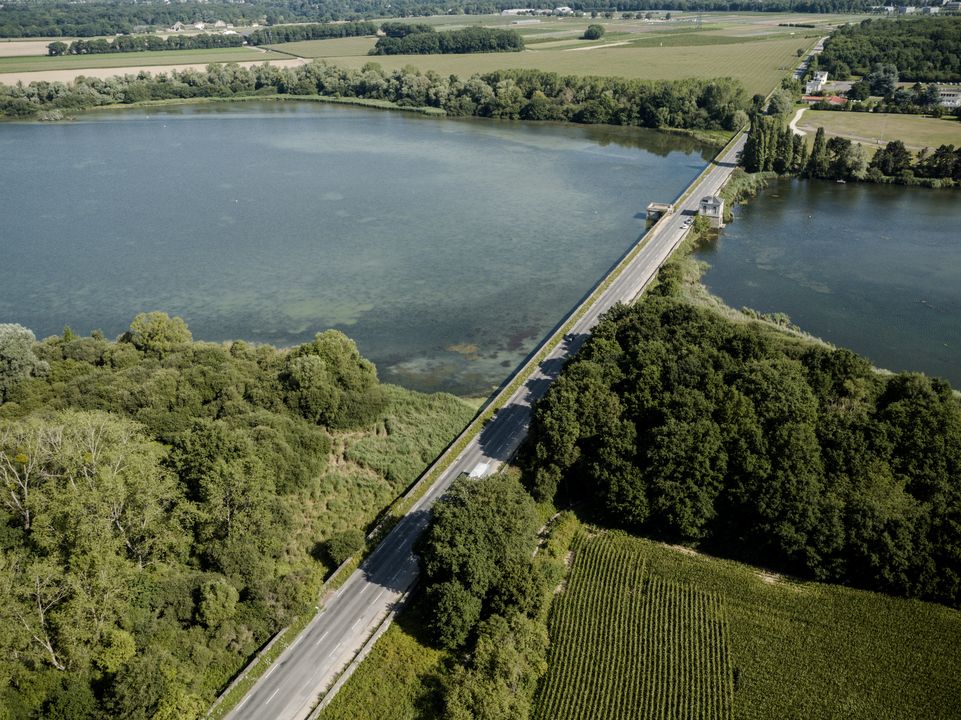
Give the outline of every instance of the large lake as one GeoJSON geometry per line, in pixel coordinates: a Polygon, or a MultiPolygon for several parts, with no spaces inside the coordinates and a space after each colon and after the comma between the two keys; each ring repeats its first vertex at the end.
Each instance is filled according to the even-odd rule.
{"type": "Polygon", "coordinates": [[[98,327],[111,337],[123,332],[136,312],[158,309],[185,317],[196,338],[218,341],[235,338],[292,346],[331,326],[345,331],[378,366],[382,379],[419,389],[483,395],[499,384],[644,231],[643,209],[650,200],[671,200],[702,170],[710,153],[689,140],[648,131],[428,118],[411,114],[312,104],[247,104],[106,112],[59,124],[0,124],[0,322],[19,322],[44,337],[69,327],[84,334],[98,327]]]}
{"type": "Polygon", "coordinates": [[[706,285],[733,307],[747,306],[765,312],[786,312],[802,329],[867,356],[875,365],[895,371],[916,370],[947,379],[961,389],[961,191],[790,180],[778,180],[760,193],[758,197],[735,211],[736,221],[724,229],[717,244],[704,248],[698,255],[712,265],[703,278],[706,285]]]}

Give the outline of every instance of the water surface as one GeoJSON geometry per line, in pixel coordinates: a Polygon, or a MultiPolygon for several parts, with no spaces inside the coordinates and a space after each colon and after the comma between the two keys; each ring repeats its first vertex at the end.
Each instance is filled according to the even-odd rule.
{"type": "Polygon", "coordinates": [[[961,389],[961,191],[792,180],[778,180],[761,192],[757,198],[735,210],[736,221],[724,229],[718,242],[701,250],[698,255],[712,265],[703,278],[706,285],[733,307],[747,306],[765,312],[785,312],[803,330],[867,356],[875,365],[895,371],[914,370],[947,379],[961,389]]]}
{"type": "Polygon", "coordinates": [[[690,140],[637,129],[597,128],[429,118],[410,114],[311,104],[246,103],[92,114],[70,124],[0,124],[0,265],[0,322],[19,322],[43,336],[61,332],[65,325],[82,334],[100,327],[109,337],[121,334],[138,311],[160,309],[185,318],[196,338],[218,341],[235,338],[292,346],[331,326],[345,331],[378,366],[381,378],[413,388],[483,394],[496,387],[644,231],[643,209],[650,200],[672,200],[700,172],[710,154],[690,140]]]}

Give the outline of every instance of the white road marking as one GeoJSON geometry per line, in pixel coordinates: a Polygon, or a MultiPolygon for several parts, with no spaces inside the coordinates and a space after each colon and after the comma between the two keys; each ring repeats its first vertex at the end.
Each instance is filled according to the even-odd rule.
{"type": "Polygon", "coordinates": [[[314,645],[319,645],[327,636],[329,633],[329,631],[325,631],[317,641],[314,645]]]}
{"type": "Polygon", "coordinates": [[[278,693],[279,692],[279,688],[273,692],[267,700],[266,699],[265,705],[269,703],[278,693]]]}

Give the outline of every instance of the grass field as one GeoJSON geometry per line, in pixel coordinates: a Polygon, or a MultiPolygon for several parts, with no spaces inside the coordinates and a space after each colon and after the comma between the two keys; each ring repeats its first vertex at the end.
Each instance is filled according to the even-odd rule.
{"type": "Polygon", "coordinates": [[[842,136],[858,141],[867,146],[882,146],[893,140],[902,140],[910,149],[935,148],[943,144],[961,145],[961,121],[954,119],[941,119],[912,115],[807,110],[797,124],[798,128],[812,135],[822,125],[827,136],[842,136]]]}
{"type": "Polygon", "coordinates": [[[152,51],[121,53],[113,53],[77,56],[0,57],[0,73],[22,73],[38,71],[134,67],[153,65],[166,65],[208,63],[261,61],[284,58],[284,56],[251,48],[220,48],[201,50],[152,51]]]}
{"type": "Polygon", "coordinates": [[[642,717],[687,718],[865,718],[957,718],[961,710],[961,613],[935,604],[904,600],[841,587],[791,581],[750,567],[627,536],[606,533],[579,541],[567,589],[555,601],[552,618],[550,669],[539,693],[537,719],[642,717]]]}
{"type": "Polygon", "coordinates": [[[358,68],[371,61],[391,70],[411,65],[424,71],[433,70],[444,75],[453,74],[467,77],[473,74],[512,68],[532,68],[573,75],[607,75],[659,80],[670,80],[690,77],[730,75],[742,81],[749,94],[768,92],[797,62],[796,50],[799,46],[810,47],[814,39],[784,38],[753,42],[699,45],[700,40],[691,40],[692,35],[678,36],[688,45],[672,45],[652,46],[646,39],[635,45],[599,46],[585,51],[572,51],[577,45],[546,49],[531,49],[518,53],[496,53],[463,55],[369,56],[365,53],[374,43],[374,38],[352,38],[291,43],[276,47],[308,57],[319,57],[337,65],[358,68]]]}

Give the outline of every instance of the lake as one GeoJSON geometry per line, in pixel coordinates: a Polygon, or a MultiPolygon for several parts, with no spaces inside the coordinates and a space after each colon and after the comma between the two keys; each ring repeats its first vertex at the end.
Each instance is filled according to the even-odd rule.
{"type": "Polygon", "coordinates": [[[747,306],[763,312],[785,312],[801,329],[867,356],[876,366],[896,371],[914,370],[949,380],[955,388],[961,388],[961,191],[892,186],[847,184],[784,179],[773,182],[753,200],[735,210],[735,221],[723,230],[718,241],[701,249],[697,256],[710,264],[703,283],[733,307],[747,306]]]}
{"type": "Polygon", "coordinates": [[[324,104],[260,102],[92,113],[66,124],[0,123],[0,250],[4,276],[0,288],[0,322],[19,322],[42,336],[61,333],[65,325],[84,335],[97,327],[110,336],[120,335],[139,311],[161,310],[184,317],[196,338],[215,341],[237,338],[289,347],[329,327],[342,329],[378,367],[381,379],[416,389],[485,395],[498,385],[644,232],[644,209],[651,200],[673,200],[703,168],[712,153],[689,139],[646,130],[445,119],[324,104]]]}

